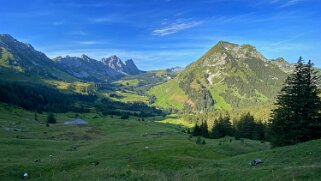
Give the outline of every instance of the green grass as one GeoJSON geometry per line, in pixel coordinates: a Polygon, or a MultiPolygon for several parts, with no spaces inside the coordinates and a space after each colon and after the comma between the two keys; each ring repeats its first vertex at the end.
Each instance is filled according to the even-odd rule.
{"type": "Polygon", "coordinates": [[[150,94],[156,96],[156,102],[152,105],[154,105],[161,108],[175,108],[181,110],[183,109],[184,105],[188,98],[185,94],[183,90],[179,87],[177,79],[174,79],[154,87],[150,90],[150,94]]]}
{"type": "Polygon", "coordinates": [[[124,86],[137,86],[139,82],[139,80],[137,79],[132,79],[128,80],[120,80],[113,83],[118,84],[124,86]]]}
{"type": "Polygon", "coordinates": [[[227,86],[223,84],[219,83],[215,85],[214,86],[211,90],[210,88],[210,92],[212,96],[215,101],[214,109],[215,107],[215,109],[226,110],[231,110],[232,108],[232,106],[230,104],[226,103],[226,102],[222,96],[220,96],[221,91],[222,92],[226,92],[225,91],[227,88],[227,86]]]}
{"type": "MultiPolygon", "coordinates": [[[[116,91],[112,94],[115,94],[119,96],[120,97],[114,97],[110,98],[113,99],[113,100],[127,103],[142,102],[148,104],[148,97],[146,96],[139,95],[133,92],[128,91],[126,92],[116,91]]],[[[102,94],[106,97],[109,97],[109,94],[107,93],[102,94]]]]}
{"type": "Polygon", "coordinates": [[[166,118],[157,117],[138,121],[134,116],[127,120],[122,120],[115,116],[113,118],[100,116],[95,113],[79,114],[78,116],[88,121],[88,125],[81,126],[73,125],[63,125],[63,121],[75,118],[76,113],[56,114],[58,123],[47,128],[44,123],[46,118],[46,114],[38,114],[38,121],[34,121],[34,113],[1,104],[0,109],[0,180],[21,180],[21,176],[24,172],[28,172],[30,176],[29,180],[319,180],[321,171],[321,139],[293,146],[274,149],[270,149],[268,143],[262,143],[246,139],[244,143],[232,138],[225,138],[217,140],[206,139],[207,145],[195,145],[195,137],[191,138],[183,132],[186,128],[176,125],[159,123],[155,122],[166,118]],[[260,158],[265,162],[256,168],[248,165],[249,160],[260,158]],[[98,160],[99,164],[95,165],[98,160]]]}
{"type": "Polygon", "coordinates": [[[167,117],[166,118],[161,120],[162,121],[156,121],[156,122],[168,124],[179,125],[189,128],[192,128],[195,124],[195,123],[187,121],[175,115],[171,115],[167,117]]]}

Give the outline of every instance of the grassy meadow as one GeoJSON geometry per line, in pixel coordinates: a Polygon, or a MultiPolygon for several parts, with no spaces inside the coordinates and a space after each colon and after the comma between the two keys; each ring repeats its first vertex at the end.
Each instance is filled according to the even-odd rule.
{"type": "Polygon", "coordinates": [[[47,114],[37,114],[37,121],[33,112],[29,112],[12,106],[1,104],[0,109],[0,176],[1,180],[20,180],[25,171],[29,174],[29,180],[318,180],[321,175],[321,141],[317,140],[298,145],[274,149],[270,149],[269,143],[263,143],[251,140],[237,140],[228,137],[221,139],[206,139],[206,145],[195,145],[196,138],[186,134],[186,128],[179,118],[175,121],[175,116],[150,118],[140,122],[134,117],[124,120],[114,116],[105,117],[94,113],[78,114],[72,113],[56,114],[57,123],[48,127],[45,123],[47,114]],[[64,121],[71,120],[77,117],[82,118],[90,123],[87,125],[63,125],[64,121]],[[249,161],[257,158],[263,160],[263,164],[255,167],[248,165],[249,161]],[[163,124],[167,122],[175,124],[163,124]]]}

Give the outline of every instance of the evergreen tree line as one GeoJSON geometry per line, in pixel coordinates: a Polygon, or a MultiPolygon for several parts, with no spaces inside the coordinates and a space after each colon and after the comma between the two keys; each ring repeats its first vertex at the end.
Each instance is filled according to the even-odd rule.
{"type": "Polygon", "coordinates": [[[164,115],[165,113],[158,109],[149,106],[144,103],[126,103],[115,101],[105,98],[100,101],[97,101],[97,96],[93,95],[71,94],[62,93],[58,90],[44,85],[38,84],[18,82],[0,82],[0,102],[11,104],[24,108],[24,109],[40,113],[45,112],[57,113],[72,112],[79,112],[77,113],[89,112],[92,107],[96,108],[96,111],[101,113],[105,115],[116,115],[123,116],[125,119],[127,115],[139,116],[142,117],[146,117],[160,115],[164,115]]]}
{"type": "Polygon", "coordinates": [[[315,139],[321,138],[321,107],[320,90],[318,89],[318,85],[321,81],[317,71],[314,69],[311,61],[305,64],[302,58],[300,58],[297,63],[294,71],[286,80],[283,88],[277,98],[276,105],[276,109],[273,110],[271,119],[269,125],[269,135],[272,146],[279,146],[290,145],[315,139]]]}
{"type": "Polygon", "coordinates": [[[267,125],[260,121],[255,120],[253,116],[248,113],[244,115],[237,121],[234,121],[237,123],[233,126],[229,116],[221,116],[217,119],[214,122],[213,126],[210,131],[207,122],[202,122],[200,126],[196,123],[192,132],[193,137],[194,136],[201,136],[207,138],[214,138],[212,139],[222,138],[226,136],[233,136],[237,139],[242,138],[246,138],[250,139],[261,140],[261,141],[266,140],[266,131],[267,125]]]}
{"type": "Polygon", "coordinates": [[[119,115],[121,116],[130,115],[142,117],[149,117],[153,116],[162,115],[164,116],[165,114],[163,111],[158,109],[154,107],[149,106],[142,102],[128,103],[121,102],[115,101],[112,100],[107,98],[103,98],[100,103],[96,103],[95,106],[96,110],[102,112],[102,114],[107,115],[119,115]]]}
{"type": "Polygon", "coordinates": [[[28,110],[35,111],[40,113],[44,111],[49,112],[66,112],[70,111],[77,112],[87,112],[88,110],[83,105],[94,102],[96,100],[96,96],[91,95],[71,94],[66,94],[62,93],[57,90],[43,85],[37,84],[17,82],[0,82],[0,102],[16,105],[28,110]],[[82,102],[83,104],[76,105],[75,102],[82,102]]]}

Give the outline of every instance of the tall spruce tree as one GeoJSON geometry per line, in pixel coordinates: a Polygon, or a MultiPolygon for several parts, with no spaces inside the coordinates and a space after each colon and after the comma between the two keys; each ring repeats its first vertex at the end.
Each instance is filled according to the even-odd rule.
{"type": "Polygon", "coordinates": [[[319,96],[318,98],[318,91],[317,84],[320,80],[316,72],[313,68],[313,65],[310,60],[307,64],[304,64],[303,60],[300,56],[294,71],[286,80],[283,88],[277,98],[276,105],[276,109],[272,113],[272,117],[269,126],[269,135],[272,146],[281,146],[294,144],[321,137],[321,118],[320,114],[321,106],[321,101],[319,96]]]}
{"type": "Polygon", "coordinates": [[[206,121],[204,121],[203,123],[202,121],[201,128],[201,136],[206,137],[204,138],[209,138],[208,125],[206,121]]]}
{"type": "Polygon", "coordinates": [[[197,136],[201,135],[201,130],[197,123],[196,122],[193,130],[193,136],[197,136]]]}
{"type": "Polygon", "coordinates": [[[228,115],[224,117],[223,118],[221,114],[220,117],[214,121],[213,127],[212,128],[210,137],[215,139],[220,138],[227,136],[232,136],[233,134],[233,129],[230,121],[230,117],[228,115]]]}
{"type": "Polygon", "coordinates": [[[253,138],[254,129],[256,125],[254,117],[249,113],[242,115],[239,121],[237,122],[236,127],[236,137],[241,138],[246,138],[253,139],[253,138]]]}

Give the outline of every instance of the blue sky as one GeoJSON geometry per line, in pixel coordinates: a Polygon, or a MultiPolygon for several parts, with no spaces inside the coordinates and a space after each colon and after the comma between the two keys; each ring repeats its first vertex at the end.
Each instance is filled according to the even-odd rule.
{"type": "Polygon", "coordinates": [[[37,49],[45,53],[50,57],[70,55],[77,56],[84,54],[97,59],[115,54],[124,60],[132,57],[140,69],[147,70],[165,68],[176,66],[184,66],[196,60],[220,40],[224,40],[240,44],[252,44],[265,56],[270,59],[279,57],[283,57],[290,62],[295,62],[300,55],[307,59],[312,59],[317,66],[321,68],[321,0],[315,0],[171,0],[82,0],[0,0],[0,33],[7,33],[24,42],[30,43],[37,49]]]}

